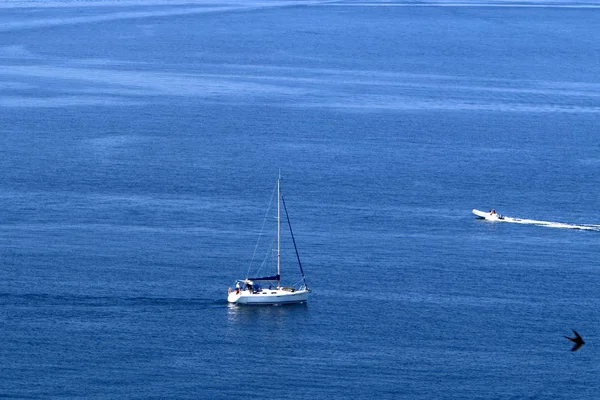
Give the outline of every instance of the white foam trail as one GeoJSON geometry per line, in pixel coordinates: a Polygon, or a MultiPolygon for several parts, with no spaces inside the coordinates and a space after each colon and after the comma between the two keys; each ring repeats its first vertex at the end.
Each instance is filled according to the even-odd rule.
{"type": "Polygon", "coordinates": [[[86,103],[95,101],[115,105],[153,101],[162,96],[176,96],[195,97],[209,101],[226,96],[230,101],[243,102],[260,100],[282,106],[304,108],[332,108],[349,112],[404,110],[496,111],[512,113],[559,113],[600,114],[600,84],[596,82],[583,82],[532,80],[510,80],[431,74],[415,74],[374,70],[360,71],[337,69],[282,67],[263,65],[197,64],[198,72],[167,72],[148,68],[136,69],[136,62],[105,59],[76,60],[45,65],[43,58],[23,47],[0,46],[0,87],[6,90],[0,94],[0,105],[17,107],[77,105],[79,96],[86,103]],[[50,94],[36,99],[27,89],[43,85],[43,80],[51,80],[50,94]],[[21,55],[26,62],[22,65],[14,65],[21,55]],[[31,63],[40,59],[39,65],[31,63]],[[10,60],[4,64],[3,58],[10,60]]]}
{"type": "MultiPolygon", "coordinates": [[[[4,23],[0,28],[0,32],[4,32],[28,29],[90,23],[98,23],[111,21],[163,17],[180,16],[204,13],[218,13],[234,11],[241,9],[240,7],[194,7],[192,8],[183,8],[168,10],[140,11],[124,11],[98,15],[74,17],[52,18],[33,20],[24,20],[4,23]]],[[[245,7],[246,10],[251,7],[245,7]]]]}
{"type": "MultiPolygon", "coordinates": [[[[203,1],[182,4],[178,3],[174,6],[168,3],[162,4],[170,8],[155,9],[141,3],[135,3],[136,7],[133,11],[119,9],[111,6],[109,12],[92,15],[52,17],[28,20],[4,21],[0,26],[0,32],[8,32],[12,31],[81,24],[98,23],[122,20],[137,20],[149,18],[170,17],[203,14],[209,14],[259,10],[288,7],[319,5],[325,4],[327,0],[305,1],[272,1],[224,2],[212,3],[203,1]]],[[[90,3],[86,1],[79,2],[66,2],[67,5],[83,9],[90,7],[90,3]]],[[[0,9],[7,7],[0,4],[0,9]]]]}
{"type": "Polygon", "coordinates": [[[505,217],[503,219],[499,219],[496,221],[502,222],[506,222],[532,225],[566,229],[573,229],[595,231],[600,231],[600,225],[592,224],[574,224],[558,222],[528,219],[516,218],[503,216],[505,217]]]}
{"type": "Polygon", "coordinates": [[[215,0],[113,0],[2,0],[0,3],[0,9],[4,9],[19,8],[23,9],[32,8],[40,9],[47,8],[109,8],[153,7],[176,6],[237,6],[241,7],[254,6],[263,6],[267,7],[289,5],[317,5],[327,1],[338,1],[336,0],[215,0]]]}

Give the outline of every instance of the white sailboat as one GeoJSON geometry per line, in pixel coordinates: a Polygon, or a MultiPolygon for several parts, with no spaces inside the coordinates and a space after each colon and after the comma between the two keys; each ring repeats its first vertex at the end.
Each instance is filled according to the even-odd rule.
{"type": "Polygon", "coordinates": [[[307,285],[293,234],[285,201],[281,192],[280,175],[277,180],[277,254],[276,258],[277,270],[277,275],[262,277],[237,280],[235,289],[228,288],[228,302],[236,304],[272,305],[298,303],[306,302],[310,291],[307,285]],[[299,287],[289,286],[281,286],[281,207],[282,203],[284,209],[302,278],[301,283],[299,287]],[[263,282],[270,282],[265,288],[263,282]]]}

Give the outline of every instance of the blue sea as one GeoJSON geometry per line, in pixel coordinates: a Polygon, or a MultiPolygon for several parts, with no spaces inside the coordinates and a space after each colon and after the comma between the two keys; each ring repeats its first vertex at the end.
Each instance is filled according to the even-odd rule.
{"type": "MultiPolygon", "coordinates": [[[[478,220],[470,211],[495,209],[506,216],[576,225],[600,224],[600,1],[536,0],[311,1],[247,0],[4,0],[0,8],[0,398],[33,399],[487,399],[600,399],[600,231],[478,220]],[[306,305],[235,307],[227,303],[227,289],[250,273],[255,248],[278,171],[311,295],[306,305]],[[572,353],[572,328],[581,334],[587,344],[572,353]]],[[[291,284],[299,278],[294,254],[284,247],[281,275],[291,284]]]]}

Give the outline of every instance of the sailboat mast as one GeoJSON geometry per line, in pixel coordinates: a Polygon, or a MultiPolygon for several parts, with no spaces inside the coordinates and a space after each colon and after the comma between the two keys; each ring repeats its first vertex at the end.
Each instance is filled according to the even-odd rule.
{"type": "Polygon", "coordinates": [[[278,198],[277,203],[277,268],[278,284],[278,288],[280,285],[280,229],[281,231],[280,225],[281,227],[280,220],[280,204],[281,200],[280,187],[280,175],[278,176],[277,185],[277,194],[278,198]]]}

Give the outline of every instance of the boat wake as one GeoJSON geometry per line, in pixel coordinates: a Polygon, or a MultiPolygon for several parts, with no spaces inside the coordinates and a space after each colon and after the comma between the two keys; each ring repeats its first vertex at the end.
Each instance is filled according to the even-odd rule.
{"type": "Polygon", "coordinates": [[[571,229],[575,229],[596,231],[600,231],[600,225],[586,224],[575,224],[547,221],[536,220],[505,217],[503,221],[516,223],[550,227],[556,228],[571,229]]]}
{"type": "Polygon", "coordinates": [[[473,210],[473,213],[480,218],[492,221],[516,223],[521,224],[541,226],[566,229],[573,229],[593,231],[600,231],[600,224],[576,224],[548,221],[529,219],[517,218],[505,216],[501,216],[499,217],[494,214],[477,210],[473,210]]]}

